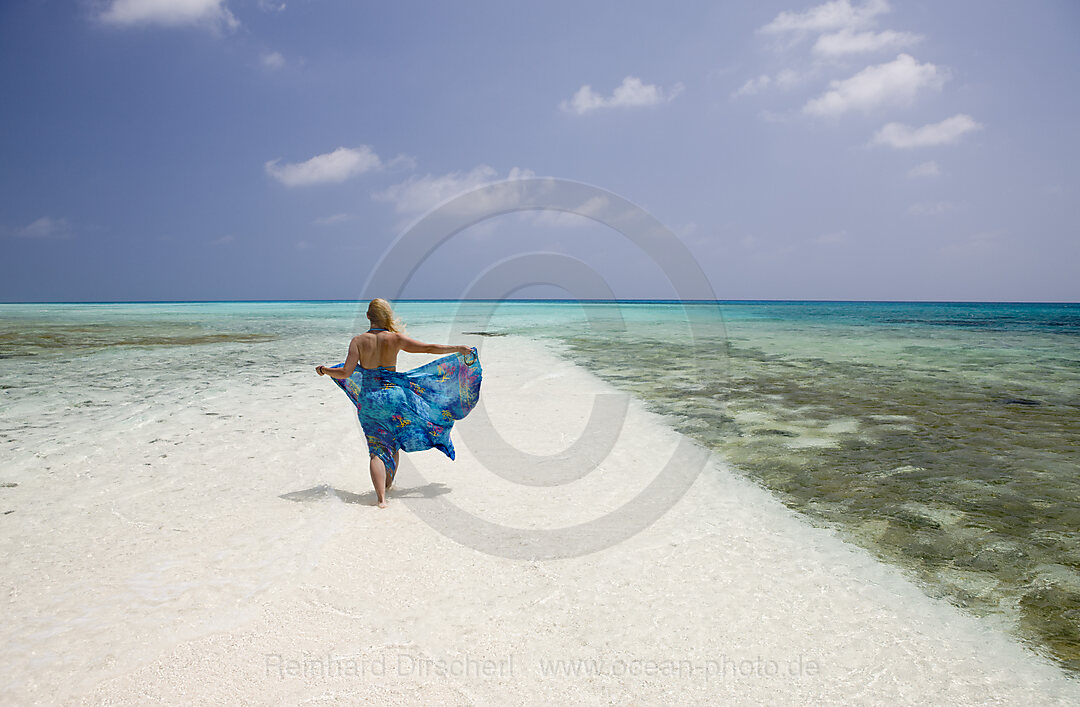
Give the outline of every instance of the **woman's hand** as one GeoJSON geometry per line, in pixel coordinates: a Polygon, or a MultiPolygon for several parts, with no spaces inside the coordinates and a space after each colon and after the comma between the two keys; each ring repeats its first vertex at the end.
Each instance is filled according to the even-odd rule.
{"type": "Polygon", "coordinates": [[[472,353],[472,347],[464,346],[457,346],[456,349],[456,353],[459,353],[463,355],[467,355],[472,353]]]}
{"type": "Polygon", "coordinates": [[[324,366],[320,365],[316,367],[316,371],[320,377],[324,375],[324,366]]]}

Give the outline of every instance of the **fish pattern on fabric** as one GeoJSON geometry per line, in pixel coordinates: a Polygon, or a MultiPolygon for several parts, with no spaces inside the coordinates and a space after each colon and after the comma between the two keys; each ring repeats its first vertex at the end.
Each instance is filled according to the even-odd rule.
{"type": "MultiPolygon", "coordinates": [[[[364,369],[358,365],[347,379],[331,378],[348,396],[355,406],[371,453],[379,456],[387,469],[388,481],[392,481],[396,472],[393,454],[399,448],[407,452],[437,448],[451,459],[456,459],[450,434],[454,421],[465,417],[479,401],[482,372],[477,350],[473,347],[470,354],[452,354],[405,372],[393,371],[383,367],[364,369]]],[[[331,368],[343,368],[342,363],[331,368]]]]}

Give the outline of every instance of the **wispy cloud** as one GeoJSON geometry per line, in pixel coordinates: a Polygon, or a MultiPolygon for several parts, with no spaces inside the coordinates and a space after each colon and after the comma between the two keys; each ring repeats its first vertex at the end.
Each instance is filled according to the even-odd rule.
{"type": "MultiPolygon", "coordinates": [[[[493,187],[465,203],[454,206],[456,213],[474,214],[481,217],[510,212],[519,223],[542,228],[572,229],[590,225],[591,220],[607,213],[613,207],[605,197],[593,197],[565,212],[549,209],[527,209],[515,212],[515,207],[521,203],[524,195],[520,180],[534,178],[536,174],[529,169],[514,167],[502,178],[494,168],[487,165],[480,165],[470,170],[437,175],[414,176],[398,184],[372,194],[374,200],[392,204],[395,211],[409,219],[424,213],[460,195],[486,185],[493,187]]],[[[496,224],[492,221],[470,227],[470,236],[484,238],[493,234],[496,224]]]]}
{"type": "Polygon", "coordinates": [[[817,245],[824,246],[836,246],[848,243],[849,239],[846,231],[837,231],[839,232],[834,232],[823,234],[815,238],[813,242],[817,245]]]}
{"type": "Polygon", "coordinates": [[[883,145],[898,149],[906,149],[951,144],[967,133],[983,127],[967,114],[959,114],[939,122],[915,128],[897,122],[886,124],[873,137],[872,144],[883,145]]]}
{"type": "Polygon", "coordinates": [[[270,69],[278,69],[283,67],[286,62],[284,57],[280,52],[276,52],[263,53],[260,58],[262,65],[270,69]]]}
{"type": "Polygon", "coordinates": [[[142,25],[175,26],[201,26],[216,30],[233,30],[239,26],[239,22],[226,6],[224,0],[112,0],[97,17],[105,23],[123,27],[142,25]]]}
{"type": "Polygon", "coordinates": [[[579,115],[583,115],[604,108],[622,108],[651,106],[671,101],[683,91],[684,85],[679,82],[666,92],[658,86],[644,83],[637,77],[627,76],[609,97],[594,92],[590,85],[582,85],[571,99],[562,101],[560,107],[563,111],[579,115]]]}
{"type": "Polygon", "coordinates": [[[984,256],[1001,247],[1003,243],[1000,233],[980,232],[966,237],[952,243],[947,243],[938,249],[938,253],[942,256],[960,258],[968,258],[976,256],[984,256]]]}
{"type": "Polygon", "coordinates": [[[303,162],[282,164],[280,159],[270,160],[263,165],[267,174],[286,186],[291,187],[341,182],[358,175],[381,167],[382,163],[377,154],[366,144],[356,148],[340,147],[331,152],[317,155],[303,162]]]}
{"type": "Polygon", "coordinates": [[[747,79],[742,86],[733,93],[731,97],[738,97],[748,95],[754,95],[763,91],[772,83],[771,76],[764,74],[757,77],[747,79]]]}
{"type": "Polygon", "coordinates": [[[55,218],[48,216],[43,216],[24,226],[11,229],[2,229],[12,236],[20,238],[49,240],[47,239],[64,239],[72,237],[74,232],[70,223],[67,218],[55,218]]]}
{"type": "Polygon", "coordinates": [[[890,8],[886,0],[869,0],[861,6],[853,6],[849,0],[833,0],[801,12],[781,12],[768,24],[760,28],[759,32],[772,35],[795,35],[799,37],[807,34],[833,31],[843,29],[855,29],[871,25],[878,15],[888,12],[890,8]]]}
{"type": "Polygon", "coordinates": [[[803,112],[813,115],[831,117],[841,115],[853,110],[868,113],[881,107],[910,104],[919,91],[925,89],[940,90],[947,77],[946,73],[931,63],[920,64],[908,54],[900,54],[894,61],[868,67],[847,79],[830,81],[828,91],[807,103],[803,108],[803,112]]]}
{"type": "Polygon", "coordinates": [[[940,175],[940,170],[938,164],[932,160],[917,165],[909,170],[907,174],[912,178],[935,177],[940,175]]]}
{"type": "Polygon", "coordinates": [[[920,202],[911,205],[906,211],[911,215],[919,216],[928,215],[935,215],[944,213],[953,210],[956,206],[954,203],[946,201],[937,201],[935,202],[920,202]]]}
{"type": "Polygon", "coordinates": [[[732,98],[737,98],[742,96],[759,94],[772,86],[782,90],[788,90],[803,82],[813,72],[800,73],[791,69],[780,70],[774,77],[765,74],[749,79],[737,90],[732,94],[732,98]]]}
{"type": "Polygon", "coordinates": [[[449,198],[494,180],[498,174],[495,169],[487,165],[481,165],[468,172],[454,172],[437,176],[429,174],[420,177],[415,176],[372,195],[373,200],[392,203],[396,212],[403,214],[412,214],[423,213],[449,198]]]}
{"type": "MultiPolygon", "coordinates": [[[[377,201],[391,203],[397,213],[411,215],[423,213],[451,198],[499,179],[498,172],[488,165],[480,165],[467,172],[458,171],[436,176],[429,174],[422,176],[415,176],[381,191],[375,192],[371,197],[377,201]]],[[[535,174],[528,169],[512,168],[506,178],[511,180],[531,177],[535,174]]]]}
{"type": "Polygon", "coordinates": [[[848,28],[835,32],[820,35],[811,49],[815,55],[828,58],[899,49],[918,43],[923,37],[912,33],[889,30],[878,32],[869,31],[855,32],[848,28]]]}
{"type": "Polygon", "coordinates": [[[533,210],[520,213],[521,218],[528,222],[539,226],[555,228],[574,228],[586,226],[592,223],[591,218],[599,216],[604,213],[612,206],[607,198],[602,196],[595,196],[574,207],[573,211],[539,210],[533,210]]]}
{"type": "Polygon", "coordinates": [[[406,171],[415,169],[416,165],[416,161],[414,157],[400,153],[383,166],[388,170],[402,170],[406,171]]]}
{"type": "Polygon", "coordinates": [[[345,213],[339,213],[331,215],[317,218],[313,220],[313,224],[315,225],[328,226],[353,220],[357,217],[353,215],[345,213]]]}
{"type": "Polygon", "coordinates": [[[210,242],[211,246],[222,246],[232,244],[236,240],[234,235],[230,234],[226,234],[210,242]]]}

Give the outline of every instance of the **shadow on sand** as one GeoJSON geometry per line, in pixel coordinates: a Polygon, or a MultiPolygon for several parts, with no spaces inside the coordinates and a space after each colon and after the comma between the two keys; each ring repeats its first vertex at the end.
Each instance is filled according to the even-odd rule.
{"type": "MultiPolygon", "coordinates": [[[[282,494],[280,498],[296,502],[309,502],[335,499],[346,503],[362,505],[376,505],[376,495],[374,490],[359,494],[337,489],[325,484],[306,489],[282,494]]],[[[410,487],[396,487],[388,492],[388,500],[404,498],[435,498],[450,492],[450,487],[442,483],[434,482],[422,486],[410,487]]]]}

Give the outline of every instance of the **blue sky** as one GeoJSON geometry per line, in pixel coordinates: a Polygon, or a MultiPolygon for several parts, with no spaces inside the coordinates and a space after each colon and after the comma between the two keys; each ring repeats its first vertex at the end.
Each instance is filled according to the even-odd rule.
{"type": "MultiPolygon", "coordinates": [[[[364,283],[382,252],[409,224],[446,198],[489,181],[538,174],[589,183],[637,203],[669,227],[693,253],[721,299],[1080,300],[1078,84],[1080,7],[1070,2],[906,1],[607,3],[380,3],[322,0],[39,0],[0,4],[0,300],[363,299],[364,283]]],[[[456,298],[479,273],[501,258],[536,250],[567,253],[598,270],[618,297],[666,297],[674,292],[661,270],[623,237],[580,217],[493,218],[454,237],[422,265],[403,296],[456,298]]],[[[561,294],[537,287],[518,294],[561,294]]]]}

